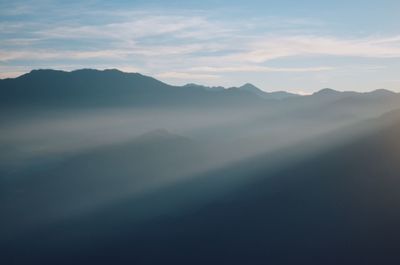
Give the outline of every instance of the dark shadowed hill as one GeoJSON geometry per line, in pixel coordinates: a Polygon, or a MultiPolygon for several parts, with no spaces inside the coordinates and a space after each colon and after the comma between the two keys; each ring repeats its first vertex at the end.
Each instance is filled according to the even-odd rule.
{"type": "Polygon", "coordinates": [[[24,233],[21,237],[4,242],[7,264],[89,264],[161,264],[167,261],[172,264],[398,264],[400,256],[398,251],[400,231],[400,197],[398,190],[400,183],[400,147],[398,140],[400,129],[400,112],[394,112],[355,128],[353,138],[322,148],[326,138],[322,137],[306,144],[244,161],[209,173],[190,181],[162,189],[138,199],[125,199],[97,211],[61,221],[24,233]],[[279,165],[271,171],[271,165],[279,165]]]}
{"type": "Polygon", "coordinates": [[[70,154],[54,155],[56,160],[50,158],[24,167],[20,167],[14,171],[0,171],[0,204],[2,211],[5,215],[0,222],[2,225],[0,231],[4,231],[8,234],[18,233],[18,228],[23,230],[41,223],[46,223],[50,219],[56,219],[83,211],[84,212],[89,208],[95,208],[107,202],[158,187],[167,183],[172,183],[189,174],[193,174],[200,170],[209,162],[203,148],[197,142],[184,137],[172,134],[165,130],[154,130],[126,142],[101,146],[70,154]]]}
{"type": "Polygon", "coordinates": [[[125,73],[114,69],[101,71],[89,69],[83,69],[70,72],[51,70],[34,70],[17,78],[0,80],[0,103],[2,108],[53,107],[65,108],[78,107],[111,107],[134,106],[161,106],[180,105],[184,106],[218,104],[245,104],[260,102],[260,100],[255,94],[244,91],[232,91],[224,90],[213,93],[199,86],[191,86],[181,87],[171,86],[153,78],[136,73],[125,73]]]}

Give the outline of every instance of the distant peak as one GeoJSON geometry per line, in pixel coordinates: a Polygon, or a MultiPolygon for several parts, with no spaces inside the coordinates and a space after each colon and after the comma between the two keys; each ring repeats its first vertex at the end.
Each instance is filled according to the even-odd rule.
{"type": "Polygon", "coordinates": [[[241,86],[242,87],[256,87],[252,84],[250,83],[246,83],[241,86]]]}
{"type": "Polygon", "coordinates": [[[325,89],[321,89],[321,90],[314,93],[312,94],[315,95],[335,95],[340,93],[339,91],[329,88],[323,88],[325,89]]]}
{"type": "Polygon", "coordinates": [[[384,89],[377,89],[375,90],[369,93],[372,93],[370,94],[381,95],[391,95],[396,94],[396,93],[390,90],[384,89]]]}
{"type": "Polygon", "coordinates": [[[112,69],[105,69],[102,71],[109,72],[124,72],[120,70],[115,68],[110,68],[112,69]]]}
{"type": "Polygon", "coordinates": [[[100,72],[109,73],[125,73],[117,69],[107,69],[101,70],[89,68],[81,68],[83,69],[78,69],[70,71],[61,70],[51,69],[35,69],[31,70],[28,74],[33,74],[33,75],[37,74],[48,73],[102,73],[100,72]]]}
{"type": "Polygon", "coordinates": [[[239,87],[239,89],[244,90],[259,91],[261,90],[252,84],[250,83],[245,83],[245,84],[239,87]]]}
{"type": "Polygon", "coordinates": [[[106,69],[102,70],[87,68],[82,68],[84,69],[79,69],[71,71],[71,73],[102,73],[100,72],[109,73],[123,73],[123,72],[119,70],[114,68],[115,69],[106,69]]]}
{"type": "Polygon", "coordinates": [[[184,85],[182,86],[184,87],[205,87],[205,86],[194,83],[188,83],[184,85]]]}
{"type": "Polygon", "coordinates": [[[66,72],[62,70],[48,69],[34,69],[32,70],[28,73],[26,74],[38,74],[43,73],[58,72],[66,72]]]}

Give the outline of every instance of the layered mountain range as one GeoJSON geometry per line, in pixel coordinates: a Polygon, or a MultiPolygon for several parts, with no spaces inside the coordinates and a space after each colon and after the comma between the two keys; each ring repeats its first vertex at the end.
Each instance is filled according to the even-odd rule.
{"type": "Polygon", "coordinates": [[[55,70],[34,70],[20,77],[0,80],[0,102],[2,108],[19,106],[24,107],[28,106],[77,107],[120,106],[179,105],[193,106],[227,104],[231,105],[252,104],[265,104],[264,100],[272,101],[289,99],[293,100],[303,98],[314,99],[332,98],[336,99],[349,98],[360,98],[368,100],[372,98],[399,97],[397,93],[381,89],[367,93],[347,92],[341,92],[330,89],[323,89],[309,96],[302,96],[284,91],[266,92],[249,83],[236,87],[225,88],[221,87],[210,87],[194,84],[189,84],[182,86],[172,86],[151,77],[135,73],[125,73],[115,69],[101,71],[90,69],[83,69],[70,72],[55,70]]]}
{"type": "Polygon", "coordinates": [[[250,84],[228,88],[196,85],[172,86],[143,75],[110,70],[101,71],[85,69],[69,72],[50,70],[35,70],[17,78],[0,80],[0,231],[1,264],[315,264],[398,264],[400,260],[398,249],[400,234],[399,162],[400,98],[398,93],[381,89],[366,93],[336,91],[332,89],[323,89],[311,95],[302,96],[285,92],[265,92],[250,84]]]}

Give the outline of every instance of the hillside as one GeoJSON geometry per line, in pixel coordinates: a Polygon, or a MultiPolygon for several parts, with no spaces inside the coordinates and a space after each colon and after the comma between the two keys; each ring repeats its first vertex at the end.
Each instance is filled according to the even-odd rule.
{"type": "Polygon", "coordinates": [[[63,222],[56,222],[40,229],[40,238],[35,231],[21,235],[7,247],[7,253],[12,256],[13,251],[30,248],[31,253],[13,258],[17,261],[31,262],[37,260],[51,263],[68,264],[73,260],[75,264],[83,264],[88,260],[97,264],[107,264],[111,262],[143,264],[159,263],[166,259],[176,264],[190,264],[218,263],[241,264],[245,263],[258,264],[272,263],[277,264],[390,264],[399,257],[396,247],[398,243],[398,229],[400,205],[397,188],[400,183],[398,178],[400,150],[397,139],[400,131],[400,112],[394,112],[379,118],[348,129],[351,133],[344,131],[336,133],[350,136],[330,145],[322,144],[329,135],[275,153],[260,156],[201,175],[196,178],[173,185],[137,198],[125,199],[91,213],[76,216],[63,222]]]}

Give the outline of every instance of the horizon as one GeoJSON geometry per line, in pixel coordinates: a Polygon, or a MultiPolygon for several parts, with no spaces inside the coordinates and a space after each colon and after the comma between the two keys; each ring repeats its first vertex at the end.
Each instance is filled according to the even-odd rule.
{"type": "Polygon", "coordinates": [[[379,1],[325,2],[310,0],[299,3],[286,0],[278,3],[273,1],[251,1],[244,4],[239,1],[169,1],[167,5],[161,1],[116,1],[110,2],[98,0],[89,3],[53,1],[5,1],[0,4],[0,40],[2,44],[0,51],[0,78],[15,77],[34,69],[45,68],[68,70],[87,68],[101,69],[115,68],[128,72],[140,72],[172,85],[183,85],[189,83],[197,83],[208,86],[232,87],[238,84],[251,83],[265,91],[286,91],[299,94],[311,94],[326,86],[339,91],[353,91],[362,92],[383,89],[400,92],[400,81],[398,74],[400,67],[400,32],[398,28],[398,13],[400,2],[391,0],[379,1]]]}
{"type": "Polygon", "coordinates": [[[251,85],[267,93],[283,92],[295,94],[301,96],[309,96],[325,90],[330,90],[338,92],[344,92],[367,93],[371,93],[377,91],[383,91],[381,90],[388,91],[394,93],[400,93],[400,92],[388,89],[383,88],[379,88],[366,91],[344,90],[340,90],[330,87],[323,87],[313,92],[307,93],[292,92],[288,90],[268,90],[262,87],[259,87],[250,82],[246,82],[241,84],[237,84],[232,86],[212,85],[206,85],[201,83],[197,83],[191,82],[185,84],[179,85],[175,85],[161,79],[148,75],[138,72],[130,72],[126,71],[116,68],[106,68],[102,69],[88,68],[83,68],[68,70],[59,69],[43,68],[37,68],[21,74],[17,76],[11,77],[0,78],[0,80],[11,79],[19,78],[24,75],[29,74],[35,71],[59,71],[63,72],[68,73],[85,70],[90,70],[103,72],[106,71],[118,71],[122,73],[129,74],[139,74],[148,77],[153,78],[167,85],[172,86],[185,87],[183,86],[192,85],[201,86],[211,88],[216,87],[220,87],[226,89],[237,88],[242,87],[246,85],[251,85]]]}

